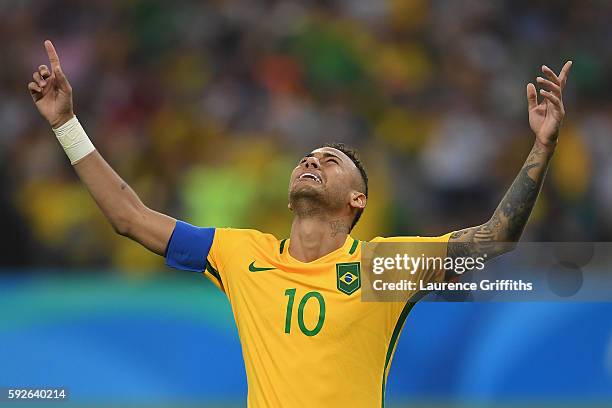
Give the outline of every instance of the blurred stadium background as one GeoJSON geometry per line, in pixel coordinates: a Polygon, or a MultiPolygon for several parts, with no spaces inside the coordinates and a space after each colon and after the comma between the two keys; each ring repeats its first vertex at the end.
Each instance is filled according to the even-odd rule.
{"type": "MultiPolygon", "coordinates": [[[[366,240],[377,235],[434,235],[486,221],[522,163],[533,141],[526,116],[525,83],[535,80],[543,63],[557,70],[567,58],[575,61],[565,98],[567,117],[547,182],[523,239],[528,240],[571,241],[611,241],[612,227],[612,1],[506,1],[344,0],[328,1],[220,0],[216,1],[72,0],[0,0],[0,231],[0,386],[53,385],[68,387],[80,403],[196,403],[241,404],[247,394],[239,346],[228,304],[202,277],[165,271],[162,259],[115,235],[78,181],[49,128],[34,108],[26,88],[32,71],[46,60],[42,40],[53,39],[75,92],[75,111],[101,153],[149,206],[198,225],[248,227],[288,236],[291,216],[286,208],[288,176],[300,156],[326,141],[341,141],[359,148],[371,179],[370,202],[353,236],[366,240]]],[[[387,396],[392,403],[472,404],[609,404],[612,399],[612,306],[605,304],[430,304],[419,304],[408,321],[391,372],[387,396]],[[410,349],[423,346],[432,353],[415,358],[410,349]]]]}

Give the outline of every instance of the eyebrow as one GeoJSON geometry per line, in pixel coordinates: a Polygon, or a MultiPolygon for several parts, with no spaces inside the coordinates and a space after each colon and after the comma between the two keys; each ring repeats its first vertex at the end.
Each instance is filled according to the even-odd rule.
{"type": "MultiPolygon", "coordinates": [[[[341,162],[343,162],[343,160],[339,157],[338,156],[331,153],[325,152],[323,152],[322,155],[324,157],[332,157],[337,159],[341,162]]],[[[310,157],[314,157],[314,153],[310,153],[304,156],[304,158],[310,157]]]]}

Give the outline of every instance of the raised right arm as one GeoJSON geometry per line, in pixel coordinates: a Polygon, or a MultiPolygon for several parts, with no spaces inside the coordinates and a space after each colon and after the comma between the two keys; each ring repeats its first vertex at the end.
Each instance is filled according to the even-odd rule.
{"type": "Polygon", "coordinates": [[[131,238],[156,254],[164,255],[167,246],[176,224],[176,219],[147,208],[137,195],[119,176],[93,147],[74,115],[72,101],[72,89],[61,68],[58,56],[51,42],[45,40],[45,46],[51,66],[51,70],[45,65],[41,65],[33,75],[33,81],[28,84],[28,88],[37,108],[43,117],[49,122],[69,157],[77,174],[117,233],[131,238]]]}

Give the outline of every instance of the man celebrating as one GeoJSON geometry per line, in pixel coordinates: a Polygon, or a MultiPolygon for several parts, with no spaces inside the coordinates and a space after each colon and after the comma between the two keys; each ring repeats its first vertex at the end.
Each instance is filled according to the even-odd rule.
{"type": "MultiPolygon", "coordinates": [[[[45,45],[51,66],[40,65],[27,86],[39,111],[50,124],[79,177],[115,230],[165,258],[168,266],[203,273],[225,293],[230,301],[242,344],[249,388],[248,405],[254,407],[335,407],[339,406],[368,407],[384,405],[385,382],[397,341],[405,320],[414,303],[386,302],[361,302],[360,297],[360,268],[361,246],[349,234],[365,209],[368,197],[368,180],[365,170],[353,151],[338,143],[318,148],[301,159],[291,174],[289,188],[289,208],[294,214],[290,238],[281,240],[258,231],[226,228],[198,228],[148,208],[97,152],[73,112],[71,86],[62,70],[58,56],[51,42],[46,40],[45,45]]],[[[568,61],[558,76],[546,66],[541,67],[545,77],[537,78],[543,100],[539,103],[535,85],[526,85],[530,125],[535,134],[535,143],[522,169],[490,219],[484,224],[438,237],[412,237],[374,238],[374,242],[446,242],[444,256],[474,256],[487,244],[489,257],[496,255],[489,250],[491,242],[518,242],[534,205],[555,147],[564,112],[562,93],[571,65],[568,61]]],[[[431,281],[441,281],[455,277],[453,272],[419,271],[420,278],[431,281]]]]}

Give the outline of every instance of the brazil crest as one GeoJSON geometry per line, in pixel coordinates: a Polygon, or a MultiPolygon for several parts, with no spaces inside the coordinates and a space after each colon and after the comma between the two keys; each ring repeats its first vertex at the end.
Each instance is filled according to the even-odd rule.
{"type": "Polygon", "coordinates": [[[336,263],[337,286],[338,290],[348,295],[350,295],[359,289],[361,285],[360,274],[360,262],[351,262],[347,263],[336,263]]]}

